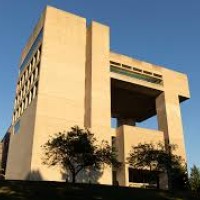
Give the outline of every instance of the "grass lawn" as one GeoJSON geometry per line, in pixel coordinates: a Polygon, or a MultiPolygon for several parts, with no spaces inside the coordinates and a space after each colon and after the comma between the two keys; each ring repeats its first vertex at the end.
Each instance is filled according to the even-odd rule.
{"type": "Polygon", "coordinates": [[[176,192],[172,193],[164,191],[148,189],[143,189],[122,187],[101,185],[83,184],[73,184],[61,182],[49,182],[41,181],[43,182],[33,181],[35,182],[27,181],[0,181],[0,200],[9,200],[13,199],[24,200],[26,199],[31,200],[76,200],[133,200],[156,200],[160,199],[167,200],[187,200],[200,199],[200,198],[196,197],[196,199],[191,193],[187,192],[176,192]]]}

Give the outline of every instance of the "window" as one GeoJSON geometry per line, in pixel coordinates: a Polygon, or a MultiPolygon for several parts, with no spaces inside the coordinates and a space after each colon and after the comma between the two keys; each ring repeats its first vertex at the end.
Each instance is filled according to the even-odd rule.
{"type": "Polygon", "coordinates": [[[145,170],[139,169],[129,168],[129,182],[140,183],[148,183],[152,182],[150,183],[154,182],[157,183],[157,175],[155,174],[158,174],[154,171],[145,170]]]}
{"type": "Polygon", "coordinates": [[[24,98],[26,91],[26,87],[25,84],[22,90],[22,95],[24,98]]]}
{"type": "Polygon", "coordinates": [[[154,73],[153,75],[157,77],[162,78],[162,75],[161,75],[154,73]]]}
{"type": "Polygon", "coordinates": [[[135,67],[131,68],[134,70],[132,71],[142,72],[142,70],[135,67]]]}
{"type": "Polygon", "coordinates": [[[143,70],[143,73],[150,75],[152,75],[152,73],[147,71],[143,70]]]}
{"type": "Polygon", "coordinates": [[[21,81],[22,79],[21,83],[23,86],[24,82],[24,78],[25,80],[24,75],[23,73],[22,77],[21,81]]]}
{"type": "Polygon", "coordinates": [[[110,64],[117,65],[117,66],[121,66],[121,64],[117,62],[111,61],[110,60],[110,64]]]}
{"type": "Polygon", "coordinates": [[[21,107],[20,105],[21,109],[20,116],[22,115],[24,107],[24,102],[22,102],[21,107]]]}
{"type": "Polygon", "coordinates": [[[19,121],[15,124],[14,129],[14,133],[18,133],[20,128],[20,121],[19,121]]]}
{"type": "Polygon", "coordinates": [[[158,84],[162,84],[162,80],[159,79],[155,77],[149,76],[148,75],[135,72],[128,71],[124,69],[116,67],[111,65],[110,67],[110,71],[113,72],[124,75],[134,78],[144,81],[146,81],[152,83],[158,84]]]}
{"type": "Polygon", "coordinates": [[[37,48],[43,37],[43,28],[42,28],[39,33],[37,37],[33,43],[29,51],[23,61],[21,65],[20,69],[21,73],[25,67],[26,67],[32,56],[35,51],[36,47],[37,48]]]}
{"type": "Polygon", "coordinates": [[[24,111],[36,96],[37,94],[37,85],[38,85],[37,81],[39,74],[40,65],[41,49],[41,43],[37,43],[41,41],[42,35],[42,29],[41,31],[36,39],[38,41],[35,41],[23,62],[20,68],[21,73],[17,84],[16,92],[16,96],[14,104],[13,121],[13,123],[22,115],[24,111]],[[24,67],[28,67],[25,69],[24,71],[24,67]]]}

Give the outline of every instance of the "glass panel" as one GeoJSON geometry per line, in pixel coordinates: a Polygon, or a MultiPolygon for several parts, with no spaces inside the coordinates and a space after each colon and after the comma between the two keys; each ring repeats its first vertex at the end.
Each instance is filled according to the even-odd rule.
{"type": "Polygon", "coordinates": [[[28,62],[31,58],[34,51],[38,44],[42,39],[43,35],[43,30],[42,28],[38,35],[29,51],[22,64],[20,68],[20,72],[25,68],[28,62]]]}

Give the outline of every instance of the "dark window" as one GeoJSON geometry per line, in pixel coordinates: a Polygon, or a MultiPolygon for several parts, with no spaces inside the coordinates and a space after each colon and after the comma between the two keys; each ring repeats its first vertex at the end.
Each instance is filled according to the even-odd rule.
{"type": "Polygon", "coordinates": [[[110,61],[110,64],[121,66],[121,64],[113,61],[110,61]]]}
{"type": "Polygon", "coordinates": [[[131,68],[134,70],[132,71],[142,72],[142,70],[135,67],[131,68]]]}
{"type": "Polygon", "coordinates": [[[162,75],[161,75],[154,73],[153,75],[157,77],[162,78],[162,75]]]}
{"type": "Polygon", "coordinates": [[[155,171],[151,172],[149,170],[145,170],[137,169],[129,168],[129,182],[140,183],[152,183],[152,182],[156,183],[157,181],[157,176],[155,171]]]}
{"type": "Polygon", "coordinates": [[[143,71],[143,73],[147,74],[152,75],[152,73],[147,71],[143,71]]]}

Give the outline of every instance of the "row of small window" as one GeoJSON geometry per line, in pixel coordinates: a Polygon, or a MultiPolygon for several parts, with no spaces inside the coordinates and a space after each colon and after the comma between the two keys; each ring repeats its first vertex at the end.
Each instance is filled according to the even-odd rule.
{"type": "Polygon", "coordinates": [[[110,71],[113,72],[124,75],[134,78],[144,81],[146,81],[152,83],[158,84],[162,84],[162,80],[155,77],[149,76],[148,76],[145,74],[137,73],[132,71],[128,71],[118,67],[111,65],[110,67],[110,71]]]}
{"type": "Polygon", "coordinates": [[[20,91],[16,94],[15,103],[14,109],[15,108],[17,108],[21,103],[27,94],[38,79],[39,76],[40,64],[39,62],[38,64],[34,69],[34,70],[29,77],[25,82],[22,87],[20,91]]]}
{"type": "Polygon", "coordinates": [[[15,110],[13,116],[13,122],[14,122],[19,118],[20,118],[26,108],[30,105],[33,100],[37,96],[38,88],[38,82],[36,82],[36,83],[24,99],[21,103],[19,107],[16,109],[15,110]]]}
{"type": "Polygon", "coordinates": [[[41,52],[41,46],[40,46],[37,51],[36,51],[29,64],[25,69],[23,73],[20,76],[20,80],[18,81],[17,88],[17,93],[21,90],[27,79],[29,79],[29,78],[31,75],[34,69],[38,64],[40,62],[41,52]]]}
{"type": "Polygon", "coordinates": [[[138,68],[127,65],[112,61],[110,61],[111,66],[112,65],[121,67],[126,69],[131,70],[135,72],[142,73],[152,76],[162,79],[162,75],[155,73],[150,72],[145,70],[142,70],[138,68]]]}

